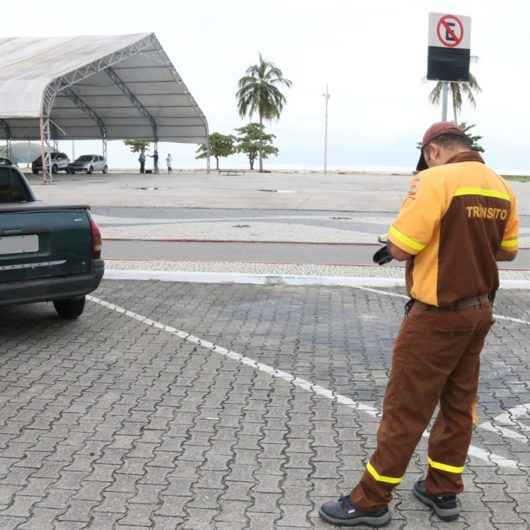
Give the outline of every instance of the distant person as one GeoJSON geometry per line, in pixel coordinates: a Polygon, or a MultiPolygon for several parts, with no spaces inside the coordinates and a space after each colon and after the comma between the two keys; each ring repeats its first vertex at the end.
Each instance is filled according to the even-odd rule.
{"type": "Polygon", "coordinates": [[[154,173],[157,174],[159,173],[159,164],[158,166],[159,157],[158,152],[155,148],[153,155],[151,155],[151,158],[153,158],[153,165],[154,173]]]}
{"type": "Polygon", "coordinates": [[[146,159],[145,155],[143,151],[141,151],[138,159],[140,166],[140,174],[144,174],[145,172],[145,163],[146,159]]]}
{"type": "Polygon", "coordinates": [[[167,168],[168,174],[172,172],[172,157],[170,153],[168,153],[166,159],[167,168]]]}

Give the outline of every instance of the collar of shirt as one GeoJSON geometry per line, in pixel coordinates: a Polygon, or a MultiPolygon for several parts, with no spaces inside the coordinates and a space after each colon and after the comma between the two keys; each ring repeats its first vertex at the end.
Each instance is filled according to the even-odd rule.
{"type": "Polygon", "coordinates": [[[467,162],[471,161],[485,163],[483,158],[478,152],[473,150],[469,150],[464,152],[458,153],[449,159],[446,163],[447,164],[463,162],[467,162]]]}

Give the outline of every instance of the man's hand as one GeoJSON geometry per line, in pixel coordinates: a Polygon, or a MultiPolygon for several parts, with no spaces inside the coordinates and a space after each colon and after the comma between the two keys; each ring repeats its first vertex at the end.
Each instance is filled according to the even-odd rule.
{"type": "Polygon", "coordinates": [[[374,254],[372,260],[373,258],[374,264],[375,263],[379,265],[383,265],[390,262],[393,258],[390,252],[389,245],[385,245],[382,247],[374,254]]]}
{"type": "Polygon", "coordinates": [[[395,259],[399,261],[406,261],[413,258],[414,256],[404,251],[392,243],[389,243],[389,249],[391,256],[395,259]]]}

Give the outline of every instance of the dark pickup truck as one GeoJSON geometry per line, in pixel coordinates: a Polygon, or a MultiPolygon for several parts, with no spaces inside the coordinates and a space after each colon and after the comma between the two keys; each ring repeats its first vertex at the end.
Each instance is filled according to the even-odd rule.
{"type": "Polygon", "coordinates": [[[33,302],[52,301],[60,317],[71,319],[76,318],[83,312],[86,295],[98,287],[104,272],[104,263],[101,257],[101,237],[99,229],[90,214],[88,205],[70,206],[45,204],[36,200],[26,179],[18,169],[12,166],[0,166],[0,306],[33,302]]]}

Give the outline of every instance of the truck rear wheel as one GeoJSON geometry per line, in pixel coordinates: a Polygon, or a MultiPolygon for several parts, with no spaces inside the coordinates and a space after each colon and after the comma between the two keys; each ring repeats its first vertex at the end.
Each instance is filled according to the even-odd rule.
{"type": "Polygon", "coordinates": [[[59,316],[64,319],[75,319],[79,317],[83,312],[85,305],[85,297],[73,299],[54,300],[53,304],[59,316]]]}

